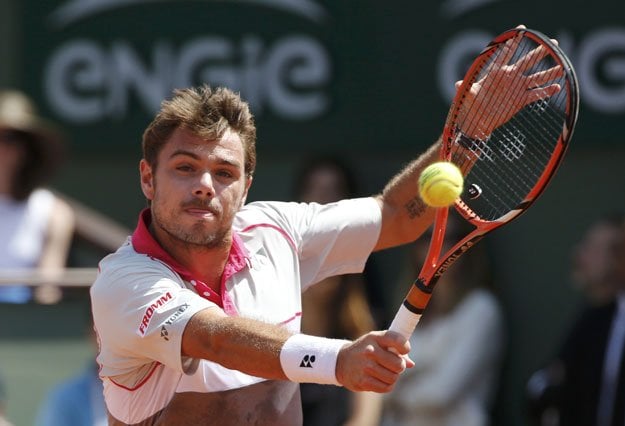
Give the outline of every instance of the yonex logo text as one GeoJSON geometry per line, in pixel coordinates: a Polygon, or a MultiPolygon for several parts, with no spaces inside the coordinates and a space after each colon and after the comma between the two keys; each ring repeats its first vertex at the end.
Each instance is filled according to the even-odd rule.
{"type": "Polygon", "coordinates": [[[164,323],[171,326],[186,310],[190,305],[186,303],[179,307],[178,310],[164,323]]]}

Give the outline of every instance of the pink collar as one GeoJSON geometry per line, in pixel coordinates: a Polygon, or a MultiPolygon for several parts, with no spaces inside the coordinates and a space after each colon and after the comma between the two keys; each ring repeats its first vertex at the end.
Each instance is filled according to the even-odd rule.
{"type": "Polygon", "coordinates": [[[233,239],[232,244],[226,264],[223,272],[220,287],[220,294],[216,292],[203,282],[193,277],[191,273],[162,248],[149,231],[149,226],[152,220],[151,215],[151,210],[147,208],[140,213],[137,226],[131,237],[132,245],[136,252],[146,255],[159,260],[163,262],[171,268],[183,278],[192,284],[198,294],[221,307],[230,315],[236,315],[237,311],[233,303],[226,290],[226,283],[229,278],[247,266],[249,255],[241,239],[236,232],[233,232],[233,239]]]}

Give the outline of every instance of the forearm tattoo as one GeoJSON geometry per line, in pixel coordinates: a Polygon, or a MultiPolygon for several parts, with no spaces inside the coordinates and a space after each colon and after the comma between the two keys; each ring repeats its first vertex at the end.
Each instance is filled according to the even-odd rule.
{"type": "Polygon", "coordinates": [[[412,199],[407,202],[404,206],[408,215],[410,219],[416,218],[422,215],[426,211],[426,206],[418,195],[412,199]]]}

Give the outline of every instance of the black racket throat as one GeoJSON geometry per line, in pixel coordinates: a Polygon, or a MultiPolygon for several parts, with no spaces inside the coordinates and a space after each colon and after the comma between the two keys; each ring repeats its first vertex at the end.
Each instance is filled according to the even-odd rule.
{"type": "MultiPolygon", "coordinates": [[[[428,300],[433,290],[435,283],[430,282],[430,285],[427,285],[423,279],[419,278],[414,281],[413,285],[425,296],[428,300]]],[[[415,306],[405,299],[403,305],[411,312],[418,315],[422,315],[427,305],[420,308],[415,306]]]]}
{"type": "MultiPolygon", "coordinates": [[[[406,308],[413,313],[421,315],[424,311],[438,281],[453,264],[472,247],[485,236],[476,230],[471,233],[455,244],[452,248],[447,251],[443,257],[434,262],[430,261],[430,266],[428,269],[428,263],[425,264],[421,275],[413,283],[414,291],[421,293],[420,302],[425,306],[419,307],[414,305],[405,299],[403,303],[406,308]],[[433,267],[433,269],[427,270],[433,267]]],[[[441,247],[432,247],[436,242],[433,236],[430,246],[430,250],[440,251],[441,247]]],[[[441,224],[443,227],[447,224],[441,224]]]]}

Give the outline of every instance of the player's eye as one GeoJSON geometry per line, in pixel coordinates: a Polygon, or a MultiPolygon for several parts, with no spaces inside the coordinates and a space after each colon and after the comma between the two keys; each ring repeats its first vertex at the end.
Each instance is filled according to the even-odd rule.
{"type": "Polygon", "coordinates": [[[234,176],[234,175],[231,171],[227,170],[218,170],[216,174],[221,177],[226,178],[233,178],[234,176]]]}
{"type": "Polygon", "coordinates": [[[193,167],[187,164],[184,164],[176,166],[176,170],[183,172],[191,172],[195,169],[193,167]]]}

